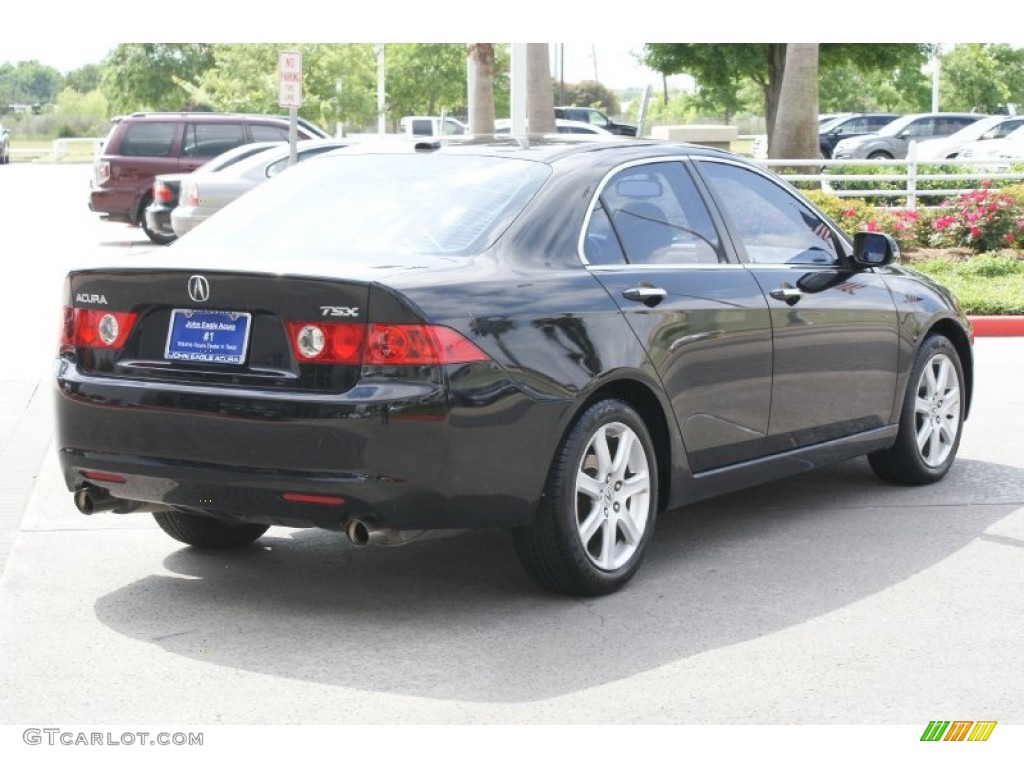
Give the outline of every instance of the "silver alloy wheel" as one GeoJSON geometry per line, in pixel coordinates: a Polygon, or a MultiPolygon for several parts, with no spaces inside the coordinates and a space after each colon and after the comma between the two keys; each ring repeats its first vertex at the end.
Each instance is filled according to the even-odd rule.
{"type": "Polygon", "coordinates": [[[960,381],[956,368],[947,355],[939,353],[930,358],[922,371],[917,387],[915,405],[916,444],[922,460],[929,467],[938,467],[946,460],[955,445],[960,426],[961,398],[960,381]]]}
{"type": "Polygon", "coordinates": [[[579,539],[590,561],[601,570],[614,571],[628,563],[640,544],[650,516],[651,494],[651,478],[647,456],[642,441],[630,427],[620,422],[611,422],[600,427],[590,440],[583,454],[576,476],[576,522],[579,539]]]}

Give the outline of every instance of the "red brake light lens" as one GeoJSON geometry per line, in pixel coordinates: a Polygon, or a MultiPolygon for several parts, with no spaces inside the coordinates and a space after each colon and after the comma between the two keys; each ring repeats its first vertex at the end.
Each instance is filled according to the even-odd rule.
{"type": "Polygon", "coordinates": [[[60,347],[61,352],[68,352],[78,347],[90,348],[117,349],[122,348],[137,318],[137,313],[64,307],[60,347]]]}
{"type": "Polygon", "coordinates": [[[319,363],[353,365],[442,365],[486,361],[489,357],[471,342],[453,329],[441,326],[409,324],[370,324],[288,321],[288,333],[294,357],[299,363],[319,363]]]}
{"type": "Polygon", "coordinates": [[[415,325],[370,324],[367,333],[367,342],[363,362],[369,365],[440,365],[486,361],[488,357],[470,341],[454,330],[443,326],[415,325]]]}
{"type": "Polygon", "coordinates": [[[173,198],[173,194],[168,186],[165,184],[157,182],[158,183],[154,183],[153,194],[156,201],[163,203],[169,203],[173,198]]]}

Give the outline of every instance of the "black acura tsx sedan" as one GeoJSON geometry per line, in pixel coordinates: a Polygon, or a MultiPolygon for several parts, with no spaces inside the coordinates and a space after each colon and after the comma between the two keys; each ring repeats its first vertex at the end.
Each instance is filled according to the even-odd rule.
{"type": "Polygon", "coordinates": [[[55,369],[59,459],[80,512],[148,512],[171,537],[199,548],[249,545],[273,525],[338,530],[356,545],[397,544],[447,531],[480,527],[507,527],[526,571],[543,587],[570,594],[595,595],[616,591],[637,572],[662,511],[862,454],[885,481],[913,485],[941,480],[955,459],[973,387],[972,329],[946,289],[900,264],[894,240],[876,232],[849,237],[785,183],[732,154],[709,148],[636,139],[594,141],[506,137],[345,148],[296,167],[254,190],[173,245],[112,267],[73,270],[65,280],[62,336],[55,369]]]}

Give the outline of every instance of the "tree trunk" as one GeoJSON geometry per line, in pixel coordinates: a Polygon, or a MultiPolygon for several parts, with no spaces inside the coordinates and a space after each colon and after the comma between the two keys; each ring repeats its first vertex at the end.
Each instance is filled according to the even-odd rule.
{"type": "Polygon", "coordinates": [[[495,107],[493,89],[493,70],[495,58],[495,48],[493,43],[468,43],[467,50],[471,72],[468,100],[470,108],[469,115],[469,133],[488,135],[495,133],[495,107]]]}
{"type": "Polygon", "coordinates": [[[769,159],[817,159],[820,154],[818,135],[818,44],[804,44],[792,43],[787,45],[784,75],[782,81],[778,108],[775,118],[773,137],[769,140],[769,159]]]}
{"type": "Polygon", "coordinates": [[[770,44],[769,48],[767,81],[760,83],[764,93],[765,103],[766,131],[770,148],[773,139],[776,120],[786,63],[786,54],[787,48],[786,44],[770,44]]]}
{"type": "Polygon", "coordinates": [[[555,133],[554,99],[549,58],[549,43],[528,43],[526,56],[527,62],[527,88],[526,105],[528,129],[530,133],[555,133]]]}

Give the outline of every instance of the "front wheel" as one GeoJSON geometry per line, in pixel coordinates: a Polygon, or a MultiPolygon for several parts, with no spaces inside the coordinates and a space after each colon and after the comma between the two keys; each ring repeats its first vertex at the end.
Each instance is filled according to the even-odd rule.
{"type": "Polygon", "coordinates": [[[868,159],[881,159],[890,160],[894,158],[890,153],[883,151],[877,151],[868,155],[868,159]]]}
{"type": "Polygon", "coordinates": [[[269,526],[250,523],[229,524],[209,517],[171,510],[164,512],[154,512],[153,517],[162,530],[176,540],[199,548],[218,549],[228,549],[240,547],[252,543],[265,533],[269,526]]]}
{"type": "Polygon", "coordinates": [[[649,432],[638,413],[620,399],[605,399],[589,407],[564,437],[552,466],[534,525],[514,531],[514,541],[519,558],[533,579],[545,588],[568,594],[590,596],[612,593],[627,583],[640,566],[654,528],[658,499],[657,460],[649,432]]]}
{"type": "Polygon", "coordinates": [[[918,351],[904,398],[897,439],[892,448],[870,454],[869,461],[876,474],[884,480],[905,485],[921,485],[935,482],[945,475],[953,463],[959,446],[965,409],[964,375],[959,355],[951,341],[944,336],[938,335],[927,338],[918,351]]]}

